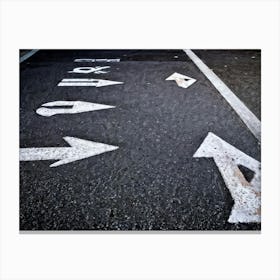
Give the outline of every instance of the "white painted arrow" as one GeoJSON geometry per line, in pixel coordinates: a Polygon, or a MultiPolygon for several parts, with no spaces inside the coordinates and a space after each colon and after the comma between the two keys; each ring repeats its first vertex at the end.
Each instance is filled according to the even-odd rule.
{"type": "Polygon", "coordinates": [[[165,79],[168,80],[175,80],[178,86],[183,88],[187,88],[192,85],[192,84],[196,82],[196,79],[189,77],[185,75],[180,74],[176,72],[167,78],[165,79]]]}
{"type": "Polygon", "coordinates": [[[74,78],[70,79],[66,78],[68,79],[64,79],[57,85],[60,86],[88,86],[101,87],[106,86],[119,84],[123,84],[123,82],[114,81],[98,79],[86,79],[88,78],[80,79],[76,79],[74,78]]]}
{"type": "Polygon", "coordinates": [[[261,222],[261,166],[260,162],[247,155],[226,142],[214,134],[209,132],[207,136],[202,143],[198,150],[195,152],[194,157],[208,157],[213,158],[224,180],[226,185],[230,192],[234,202],[228,222],[233,223],[239,223],[261,222]],[[252,182],[248,182],[238,167],[239,164],[246,167],[255,172],[252,182]]]}
{"type": "Polygon", "coordinates": [[[35,148],[20,148],[20,161],[26,161],[49,160],[60,160],[50,165],[50,167],[54,167],[58,166],[79,160],[87,158],[100,154],[118,149],[118,147],[101,143],[81,139],[67,136],[63,138],[71,147],[57,147],[35,148]]]}
{"type": "Polygon", "coordinates": [[[92,111],[114,108],[116,107],[114,106],[100,104],[81,101],[52,101],[54,102],[50,102],[40,105],[44,107],[41,107],[36,110],[37,115],[38,114],[47,117],[59,114],[73,114],[92,111]],[[70,108],[55,108],[55,106],[73,106],[70,108]],[[43,108],[45,107],[54,107],[52,108],[43,108]]]}

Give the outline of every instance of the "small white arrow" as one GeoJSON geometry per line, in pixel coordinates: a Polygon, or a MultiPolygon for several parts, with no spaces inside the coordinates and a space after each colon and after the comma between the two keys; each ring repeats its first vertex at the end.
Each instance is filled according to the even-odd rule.
{"type": "Polygon", "coordinates": [[[119,84],[123,84],[123,82],[114,81],[98,79],[85,79],[87,78],[81,79],[70,79],[66,78],[68,79],[64,79],[57,85],[60,86],[88,86],[101,87],[106,86],[119,84]]]}
{"type": "Polygon", "coordinates": [[[189,77],[185,75],[180,74],[176,72],[167,78],[165,79],[168,80],[175,80],[178,86],[183,88],[187,88],[192,85],[192,84],[196,82],[196,79],[189,77]]]}
{"type": "Polygon", "coordinates": [[[260,162],[247,155],[226,142],[214,134],[210,132],[204,140],[198,150],[195,152],[194,157],[208,157],[213,158],[224,180],[226,185],[230,192],[234,202],[228,222],[233,223],[246,223],[255,222],[259,223],[261,220],[261,166],[260,162]],[[238,165],[244,166],[255,172],[251,182],[248,182],[238,167],[238,165]]]}
{"type": "Polygon", "coordinates": [[[58,114],[73,114],[92,111],[114,108],[116,107],[114,106],[100,104],[81,101],[52,101],[54,102],[50,102],[40,105],[44,107],[37,108],[36,113],[42,116],[48,117],[51,116],[58,114]],[[73,106],[70,108],[55,108],[55,106],[73,106]],[[54,107],[52,108],[44,108],[45,107],[54,107]]]}
{"type": "Polygon", "coordinates": [[[101,143],[93,142],[94,141],[85,140],[73,137],[67,137],[62,138],[72,147],[57,147],[35,148],[20,148],[20,161],[26,161],[49,160],[60,160],[50,165],[50,167],[54,167],[58,166],[79,160],[94,156],[100,154],[118,149],[118,147],[101,143]]]}

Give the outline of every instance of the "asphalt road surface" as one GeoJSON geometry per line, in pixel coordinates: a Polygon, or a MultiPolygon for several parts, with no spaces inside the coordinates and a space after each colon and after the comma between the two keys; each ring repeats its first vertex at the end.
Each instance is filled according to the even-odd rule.
{"type": "MultiPolygon", "coordinates": [[[[220,171],[213,158],[194,157],[195,153],[210,132],[257,161],[261,162],[260,143],[239,116],[225,99],[183,50],[40,50],[20,64],[20,153],[27,151],[25,159],[20,162],[20,230],[260,230],[261,224],[256,222],[240,223],[228,223],[234,200],[220,171]],[[114,150],[56,166],[50,167],[57,159],[50,160],[26,159],[35,155],[27,148],[60,148],[71,147],[63,137],[73,137],[119,147],[114,150]],[[114,106],[114,108],[77,113],[64,113],[46,116],[35,113],[43,104],[54,101],[82,101],[114,106]],[[93,86],[57,86],[64,79],[98,79],[122,82],[118,84],[97,87],[93,86]],[[175,80],[165,80],[174,73],[179,73],[195,79],[195,82],[186,88],[180,87],[175,80]],[[98,73],[67,73],[76,67],[111,67],[102,69],[98,73]],[[120,59],[120,61],[108,61],[74,62],[75,59],[120,59]]],[[[260,50],[193,50],[230,88],[260,120],[260,50]]],[[[255,173],[251,170],[240,166],[243,175],[249,183],[255,173]]],[[[58,104],[56,109],[69,110],[71,106],[58,104]]],[[[47,106],[50,111],[55,112],[53,106],[47,106]]],[[[42,151],[42,158],[47,155],[42,151]]]]}

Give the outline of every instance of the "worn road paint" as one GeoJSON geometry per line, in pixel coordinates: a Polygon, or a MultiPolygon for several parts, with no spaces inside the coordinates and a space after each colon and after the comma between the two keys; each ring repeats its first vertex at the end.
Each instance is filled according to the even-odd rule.
{"type": "Polygon", "coordinates": [[[102,59],[96,59],[84,58],[82,59],[75,59],[74,62],[120,62],[120,59],[119,58],[111,59],[106,59],[108,58],[102,59]]]}
{"type": "Polygon", "coordinates": [[[66,78],[68,79],[62,79],[62,81],[57,85],[60,86],[88,86],[101,87],[106,86],[119,84],[123,84],[123,82],[114,81],[98,79],[70,79],[66,78]]]}
{"type": "Polygon", "coordinates": [[[104,71],[102,70],[107,69],[111,67],[109,66],[98,66],[94,67],[82,67],[74,68],[72,71],[68,71],[68,73],[76,73],[87,74],[91,73],[98,74],[103,74],[108,73],[108,71],[104,71]]]}
{"type": "Polygon", "coordinates": [[[175,80],[178,86],[183,88],[187,88],[192,85],[192,84],[196,82],[196,79],[194,79],[185,75],[180,74],[176,72],[167,78],[165,79],[168,80],[175,80]]]}
{"type": "Polygon", "coordinates": [[[35,148],[20,148],[20,161],[27,161],[50,160],[60,160],[50,165],[50,167],[56,167],[65,164],[97,155],[118,149],[118,147],[101,143],[93,142],[94,141],[85,140],[73,137],[67,137],[62,138],[72,147],[57,147],[35,148]]]}
{"type": "Polygon", "coordinates": [[[20,58],[20,63],[24,62],[26,60],[39,51],[39,49],[34,49],[28,52],[24,55],[21,57],[20,58]]]}
{"type": "Polygon", "coordinates": [[[54,102],[50,102],[40,105],[43,107],[38,108],[36,111],[37,114],[47,117],[59,114],[73,114],[92,111],[107,109],[115,108],[115,106],[93,103],[81,101],[52,101],[54,102]],[[69,108],[54,108],[57,106],[72,106],[69,108]],[[54,107],[52,108],[44,108],[46,107],[54,107]]]}
{"type": "Polygon", "coordinates": [[[228,222],[233,223],[249,223],[254,222],[258,223],[261,222],[261,166],[260,162],[247,155],[223,140],[214,134],[209,132],[197,151],[195,152],[194,157],[202,157],[213,158],[224,180],[226,185],[229,190],[234,201],[234,203],[228,222]],[[242,165],[255,172],[252,182],[248,182],[238,167],[238,165],[242,165]]]}
{"type": "Polygon", "coordinates": [[[219,92],[226,100],[236,112],[249,129],[260,143],[261,141],[261,122],[232,91],[228,88],[222,80],[201,60],[190,50],[183,50],[188,56],[196,65],[201,71],[210,81],[219,92]]]}

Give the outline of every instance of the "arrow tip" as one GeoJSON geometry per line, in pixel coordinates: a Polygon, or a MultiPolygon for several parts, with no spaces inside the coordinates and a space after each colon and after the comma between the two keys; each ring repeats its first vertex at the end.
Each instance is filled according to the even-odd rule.
{"type": "Polygon", "coordinates": [[[124,84],[124,82],[113,81],[105,80],[99,80],[97,84],[96,83],[96,87],[101,87],[111,85],[124,84]]]}
{"type": "Polygon", "coordinates": [[[176,72],[174,73],[167,78],[165,79],[168,80],[174,80],[179,76],[177,75],[181,75],[180,74],[176,72]]]}
{"type": "Polygon", "coordinates": [[[50,167],[55,167],[72,162],[90,157],[100,154],[118,149],[119,147],[102,143],[95,142],[78,138],[66,136],[62,138],[73,148],[68,150],[60,160],[50,165],[50,167]]]}

